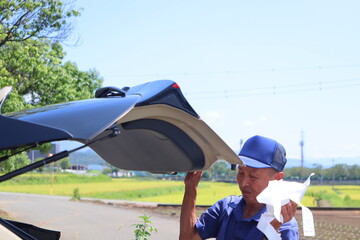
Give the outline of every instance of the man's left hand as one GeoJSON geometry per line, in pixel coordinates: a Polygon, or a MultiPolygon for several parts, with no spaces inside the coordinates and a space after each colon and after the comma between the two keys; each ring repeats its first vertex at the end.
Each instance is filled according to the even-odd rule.
{"type": "Polygon", "coordinates": [[[283,217],[283,223],[280,222],[276,219],[274,219],[271,223],[271,224],[278,233],[279,231],[279,229],[282,224],[291,220],[295,215],[297,207],[297,203],[294,202],[290,200],[290,202],[289,203],[282,206],[281,209],[281,213],[283,217]]]}

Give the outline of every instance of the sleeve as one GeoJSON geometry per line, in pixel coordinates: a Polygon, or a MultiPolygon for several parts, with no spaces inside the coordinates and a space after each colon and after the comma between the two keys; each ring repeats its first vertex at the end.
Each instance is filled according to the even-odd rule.
{"type": "Polygon", "coordinates": [[[196,227],[200,236],[202,239],[213,238],[217,237],[218,233],[220,229],[221,223],[220,217],[224,209],[224,203],[226,199],[222,199],[209,208],[208,210],[201,215],[196,224],[196,227]]]}
{"type": "Polygon", "coordinates": [[[294,217],[293,219],[288,222],[283,224],[280,228],[281,239],[284,240],[298,240],[299,238],[299,230],[297,222],[296,221],[294,217]]]}

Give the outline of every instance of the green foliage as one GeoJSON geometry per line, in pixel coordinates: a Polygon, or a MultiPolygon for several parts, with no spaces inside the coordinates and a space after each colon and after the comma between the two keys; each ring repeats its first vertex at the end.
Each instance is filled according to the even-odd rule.
{"type": "MultiPolygon", "coordinates": [[[[54,184],[59,184],[82,183],[86,183],[111,182],[111,178],[105,175],[99,174],[101,175],[94,176],[80,175],[69,173],[57,173],[54,177],[54,184]]],[[[18,176],[8,181],[1,183],[1,185],[35,185],[48,184],[51,177],[51,174],[40,174],[29,173],[18,176]]]]}
{"type": "Polygon", "coordinates": [[[344,199],[343,197],[342,206],[345,207],[359,207],[360,205],[360,200],[356,199],[353,199],[349,196],[351,195],[345,195],[344,199]]]}
{"type": "Polygon", "coordinates": [[[339,181],[354,180],[360,180],[360,165],[354,165],[338,164],[330,168],[324,169],[319,164],[314,168],[307,168],[297,167],[287,168],[283,170],[285,175],[284,180],[304,180],[310,175],[313,171],[316,175],[311,178],[312,181],[315,180],[339,181]]]}
{"type": "Polygon", "coordinates": [[[93,176],[94,176],[102,174],[103,173],[99,170],[89,170],[85,173],[93,176]]]}
{"type": "Polygon", "coordinates": [[[202,175],[202,179],[209,179],[210,178],[210,174],[209,171],[204,171],[202,175]]]}
{"type": "Polygon", "coordinates": [[[111,168],[105,168],[102,172],[103,174],[108,175],[112,173],[112,172],[111,168]]]}
{"type": "MultiPolygon", "coordinates": [[[[113,199],[137,201],[178,204],[181,204],[184,192],[184,186],[183,181],[153,180],[148,179],[124,178],[119,178],[113,179],[105,175],[91,176],[78,175],[69,173],[58,173],[54,175],[53,195],[72,196],[74,188],[81,188],[81,196],[99,199],[113,199]]],[[[341,185],[329,186],[311,185],[305,194],[303,203],[307,206],[340,207],[360,207],[360,186],[356,185],[341,185]]],[[[49,186],[51,182],[51,174],[29,173],[14,178],[6,182],[0,183],[0,191],[11,192],[17,192],[41,194],[49,194],[49,186]]],[[[197,203],[201,205],[211,205],[220,199],[230,195],[241,195],[240,191],[236,183],[210,182],[205,182],[201,181],[198,190],[198,199],[197,203]]]]}
{"type": "Polygon", "coordinates": [[[71,19],[80,15],[79,10],[71,9],[71,6],[59,0],[0,0],[0,47],[9,42],[22,42],[32,38],[44,39],[42,38],[51,38],[57,40],[57,41],[66,39],[68,37],[71,30],[71,19]]]}
{"type": "Polygon", "coordinates": [[[13,86],[13,90],[9,97],[5,102],[1,112],[9,112],[16,111],[35,106],[41,106],[58,103],[91,98],[95,90],[101,86],[102,80],[99,75],[94,69],[87,72],[80,71],[75,64],[70,62],[62,63],[64,53],[62,47],[59,43],[51,43],[46,40],[37,41],[32,39],[21,43],[10,43],[0,49],[0,70],[3,74],[0,75],[0,88],[7,86],[13,86]]]}
{"type": "Polygon", "coordinates": [[[212,172],[213,176],[224,176],[226,173],[227,168],[227,164],[223,161],[220,161],[216,162],[216,163],[212,165],[212,172]]]}
{"type": "Polygon", "coordinates": [[[81,200],[81,198],[79,188],[75,188],[73,192],[73,195],[72,200],[81,200]]]}
{"type": "MultiPolygon", "coordinates": [[[[71,30],[70,21],[73,17],[79,16],[79,11],[71,9],[70,5],[58,0],[0,0],[0,88],[7,86],[13,86],[12,92],[4,103],[1,110],[2,113],[12,112],[34,107],[91,98],[95,90],[101,86],[102,80],[97,71],[91,70],[85,72],[79,70],[75,63],[63,62],[65,54],[59,41],[66,39],[71,30]]],[[[21,161],[13,162],[14,157],[1,166],[4,172],[8,172],[16,166],[21,167],[21,163],[26,163],[24,156],[21,161]]],[[[0,152],[0,156],[11,154],[19,150],[0,152]]],[[[51,146],[44,144],[39,150],[46,151],[51,146]]]]}
{"type": "MultiPolygon", "coordinates": [[[[30,163],[30,160],[26,154],[25,152],[18,154],[9,158],[9,159],[5,161],[0,163],[1,171],[2,172],[12,171],[24,166],[30,163]]],[[[9,151],[3,151],[3,152],[8,154],[11,152],[9,151]]]]}
{"type": "Polygon", "coordinates": [[[347,186],[310,186],[310,188],[305,194],[305,196],[308,196],[313,198],[316,204],[313,205],[320,207],[323,207],[321,203],[326,202],[329,208],[330,207],[359,207],[360,205],[360,199],[358,195],[360,189],[358,188],[354,188],[354,191],[358,193],[356,194],[352,194],[353,195],[348,194],[349,191],[351,194],[351,189],[349,190],[348,190],[347,186]],[[319,188],[323,188],[320,191],[319,188]],[[344,194],[345,191],[347,194],[344,194]]]}
{"type": "MultiPolygon", "coordinates": [[[[295,167],[291,168],[288,168],[284,169],[285,178],[287,179],[298,180],[306,179],[314,170],[312,169],[301,167],[295,167]]],[[[312,180],[318,176],[315,172],[315,176],[311,178],[313,179],[312,180]]]]}
{"type": "Polygon", "coordinates": [[[227,162],[223,161],[216,161],[207,172],[206,174],[204,171],[205,176],[204,179],[208,179],[208,178],[217,180],[236,181],[237,170],[231,170],[230,166],[227,162]]]}
{"type": "Polygon", "coordinates": [[[110,192],[105,192],[92,194],[88,194],[87,197],[93,197],[107,199],[113,199],[132,200],[137,199],[135,200],[141,201],[143,197],[144,198],[162,196],[170,195],[178,193],[183,193],[184,189],[184,186],[176,186],[160,187],[156,187],[155,185],[151,188],[146,189],[146,188],[139,190],[140,189],[135,189],[126,191],[110,192]]]}
{"type": "Polygon", "coordinates": [[[137,224],[133,224],[134,227],[136,228],[134,232],[135,236],[135,240],[147,240],[149,236],[150,237],[152,232],[154,231],[157,232],[157,229],[154,227],[150,225],[152,223],[149,216],[143,215],[145,216],[140,216],[141,222],[137,224]]]}
{"type": "Polygon", "coordinates": [[[67,157],[59,161],[58,163],[60,165],[61,169],[66,169],[70,168],[71,164],[70,159],[71,158],[67,157]]]}
{"type": "Polygon", "coordinates": [[[309,190],[305,192],[305,196],[309,196],[313,198],[314,200],[314,205],[316,206],[320,206],[320,202],[321,200],[325,200],[324,194],[325,196],[326,192],[325,190],[317,191],[309,191],[309,190]]]}

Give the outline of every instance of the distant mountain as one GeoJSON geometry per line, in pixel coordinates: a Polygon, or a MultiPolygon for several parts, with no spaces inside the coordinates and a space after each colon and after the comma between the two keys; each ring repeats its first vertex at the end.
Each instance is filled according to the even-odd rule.
{"type": "MultiPolygon", "coordinates": [[[[310,168],[314,168],[316,165],[320,164],[324,168],[330,168],[335,164],[360,165],[360,157],[347,158],[341,157],[343,158],[306,158],[304,161],[304,167],[310,168]]],[[[103,159],[92,150],[88,149],[84,151],[75,152],[70,155],[70,160],[72,164],[91,165],[101,165],[103,166],[107,163],[103,159]]],[[[301,166],[301,159],[288,159],[286,167],[288,168],[301,166]]]]}
{"type": "Polygon", "coordinates": [[[70,154],[70,160],[71,164],[82,165],[105,165],[106,162],[98,155],[93,151],[90,148],[89,150],[83,151],[73,152],[75,153],[70,154]]]}

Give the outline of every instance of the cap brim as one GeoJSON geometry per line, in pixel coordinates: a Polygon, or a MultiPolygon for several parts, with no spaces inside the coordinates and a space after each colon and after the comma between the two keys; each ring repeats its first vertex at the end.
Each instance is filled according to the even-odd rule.
{"type": "Polygon", "coordinates": [[[239,156],[239,157],[244,163],[247,167],[258,168],[271,168],[271,166],[260,162],[257,160],[244,156],[239,156]]]}

